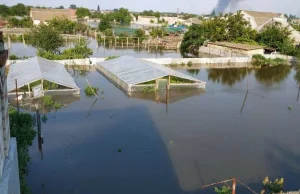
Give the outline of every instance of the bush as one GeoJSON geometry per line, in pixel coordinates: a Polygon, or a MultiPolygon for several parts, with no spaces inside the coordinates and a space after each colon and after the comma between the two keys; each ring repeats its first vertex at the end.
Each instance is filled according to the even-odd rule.
{"type": "Polygon", "coordinates": [[[193,65],[194,64],[190,61],[187,63],[188,67],[192,67],[193,65]]]}
{"type": "Polygon", "coordinates": [[[215,188],[215,193],[220,194],[231,194],[231,188],[227,186],[224,186],[220,189],[216,187],[215,188]]]}
{"type": "Polygon", "coordinates": [[[44,106],[49,107],[51,107],[54,103],[51,96],[47,95],[46,95],[41,98],[44,105],[44,106]]]}
{"type": "Polygon", "coordinates": [[[98,93],[99,89],[100,88],[90,87],[92,86],[88,86],[85,88],[85,92],[86,96],[92,96],[98,93]]]}
{"type": "Polygon", "coordinates": [[[268,193],[279,193],[283,191],[284,178],[283,180],[283,178],[279,179],[277,179],[273,182],[267,177],[266,177],[263,182],[263,186],[265,190],[267,190],[268,193]]]}
{"type": "Polygon", "coordinates": [[[120,57],[118,56],[110,56],[105,59],[106,60],[110,60],[120,57]]]}

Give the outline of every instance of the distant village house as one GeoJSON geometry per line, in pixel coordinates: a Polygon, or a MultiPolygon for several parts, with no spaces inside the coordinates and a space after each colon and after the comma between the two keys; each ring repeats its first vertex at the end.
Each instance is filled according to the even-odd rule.
{"type": "Polygon", "coordinates": [[[140,16],[139,14],[138,19],[138,21],[136,21],[140,24],[145,24],[143,25],[158,23],[158,18],[154,16],[140,16]]]}
{"type": "Polygon", "coordinates": [[[73,21],[76,20],[76,10],[70,9],[42,9],[32,8],[30,11],[30,16],[32,20],[34,25],[45,24],[46,24],[53,19],[57,17],[66,18],[73,21]]]}

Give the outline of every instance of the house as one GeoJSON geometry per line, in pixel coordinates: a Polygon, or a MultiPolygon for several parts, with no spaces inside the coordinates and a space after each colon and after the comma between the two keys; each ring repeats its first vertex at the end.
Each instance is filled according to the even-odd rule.
{"type": "Polygon", "coordinates": [[[135,15],[131,14],[130,13],[131,20],[132,22],[136,22],[137,20],[135,15]]]}
{"type": "Polygon", "coordinates": [[[164,21],[168,23],[168,25],[172,25],[176,23],[177,21],[178,23],[178,17],[167,17],[163,16],[159,18],[161,19],[159,20],[164,21]]]}
{"type": "Polygon", "coordinates": [[[264,54],[265,52],[266,47],[262,46],[245,44],[238,43],[222,42],[209,42],[204,46],[200,47],[200,52],[216,55],[226,57],[235,57],[250,56],[256,54],[264,54]]]}
{"type": "Polygon", "coordinates": [[[300,25],[300,19],[293,19],[292,21],[291,19],[291,24],[296,25],[300,25]]]}
{"type": "Polygon", "coordinates": [[[279,22],[283,27],[287,27],[291,32],[291,38],[295,39],[295,41],[298,45],[300,42],[300,35],[298,31],[297,31],[288,23],[287,18],[285,18],[284,14],[279,13],[265,12],[249,11],[245,10],[241,10],[241,14],[243,14],[243,18],[250,23],[251,27],[256,30],[259,31],[261,31],[265,26],[274,24],[275,22],[279,22]]]}
{"type": "Polygon", "coordinates": [[[103,14],[108,14],[114,12],[111,10],[101,10],[100,12],[103,14]]]}
{"type": "Polygon", "coordinates": [[[141,16],[139,15],[138,17],[138,21],[136,21],[140,24],[147,24],[145,25],[149,24],[158,23],[158,18],[154,16],[141,16]]]}
{"type": "Polygon", "coordinates": [[[66,18],[70,20],[76,20],[76,10],[70,9],[43,9],[31,8],[30,12],[30,16],[32,20],[34,25],[38,25],[43,23],[46,24],[53,19],[57,17],[61,17],[66,18]]]}
{"type": "Polygon", "coordinates": [[[191,26],[193,24],[197,24],[198,25],[202,23],[202,21],[197,18],[190,18],[188,19],[183,23],[187,26],[191,26]]]}

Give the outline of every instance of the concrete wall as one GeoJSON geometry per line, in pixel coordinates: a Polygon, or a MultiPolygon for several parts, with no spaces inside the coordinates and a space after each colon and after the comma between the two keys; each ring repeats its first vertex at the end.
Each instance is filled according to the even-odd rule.
{"type": "Polygon", "coordinates": [[[214,48],[202,46],[199,48],[199,52],[211,54],[223,57],[243,57],[246,55],[241,53],[237,52],[234,52],[230,50],[226,50],[217,48],[214,48]]]}
{"type": "Polygon", "coordinates": [[[15,138],[11,138],[10,141],[10,148],[8,154],[8,156],[5,161],[4,165],[4,169],[2,177],[0,179],[0,193],[3,194],[20,194],[20,188],[19,173],[18,164],[17,145],[16,140],[15,138]]]}
{"type": "MultiPolygon", "coordinates": [[[[250,51],[240,49],[228,48],[228,47],[211,44],[207,44],[209,45],[207,47],[209,52],[213,52],[217,55],[222,56],[230,57],[239,56],[247,56],[257,54],[264,54],[264,50],[262,47],[261,49],[249,50],[250,51]]],[[[211,54],[213,53],[209,53],[211,54]]]]}
{"type": "Polygon", "coordinates": [[[298,61],[297,57],[290,56],[278,54],[264,55],[266,54],[262,55],[266,58],[271,59],[280,58],[285,60],[291,63],[297,63],[298,61]]]}

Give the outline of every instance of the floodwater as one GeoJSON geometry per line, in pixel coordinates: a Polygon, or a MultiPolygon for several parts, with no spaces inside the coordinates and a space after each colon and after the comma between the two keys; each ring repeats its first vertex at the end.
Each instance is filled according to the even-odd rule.
{"type": "MultiPolygon", "coordinates": [[[[207,88],[205,92],[197,90],[187,93],[181,91],[169,93],[169,103],[152,98],[147,94],[136,97],[129,97],[102,76],[99,72],[70,70],[77,84],[81,89],[80,99],[73,100],[60,110],[47,113],[48,121],[42,124],[43,144],[39,146],[37,137],[30,149],[31,163],[27,181],[34,194],[96,194],[100,193],[111,194],[121,193],[140,194],[164,194],[213,193],[213,189],[202,189],[203,185],[235,177],[259,193],[261,188],[261,183],[265,176],[285,178],[285,190],[300,190],[300,131],[299,122],[300,110],[299,93],[300,73],[289,67],[274,67],[254,70],[238,69],[219,69],[179,70],[207,82],[207,88]],[[86,85],[86,77],[93,86],[105,91],[96,102],[94,97],[86,97],[83,90],[86,85]]],[[[237,189],[238,193],[252,193],[240,185],[237,189]]]]}
{"type": "MultiPolygon", "coordinates": [[[[97,43],[94,39],[90,39],[90,47],[93,51],[93,55],[89,56],[92,57],[98,57],[119,56],[128,55],[133,56],[139,58],[181,58],[181,55],[179,51],[173,50],[163,50],[165,51],[153,49],[150,50],[141,48],[139,49],[126,48],[126,46],[125,45],[123,49],[118,47],[119,48],[115,49],[111,48],[112,49],[105,48],[101,46],[99,47],[97,43]]],[[[27,57],[36,56],[37,49],[36,48],[29,45],[23,45],[25,44],[18,42],[16,42],[11,44],[10,54],[14,54],[20,57],[27,56],[27,57]]],[[[69,45],[70,46],[73,44],[69,45]]]]}

